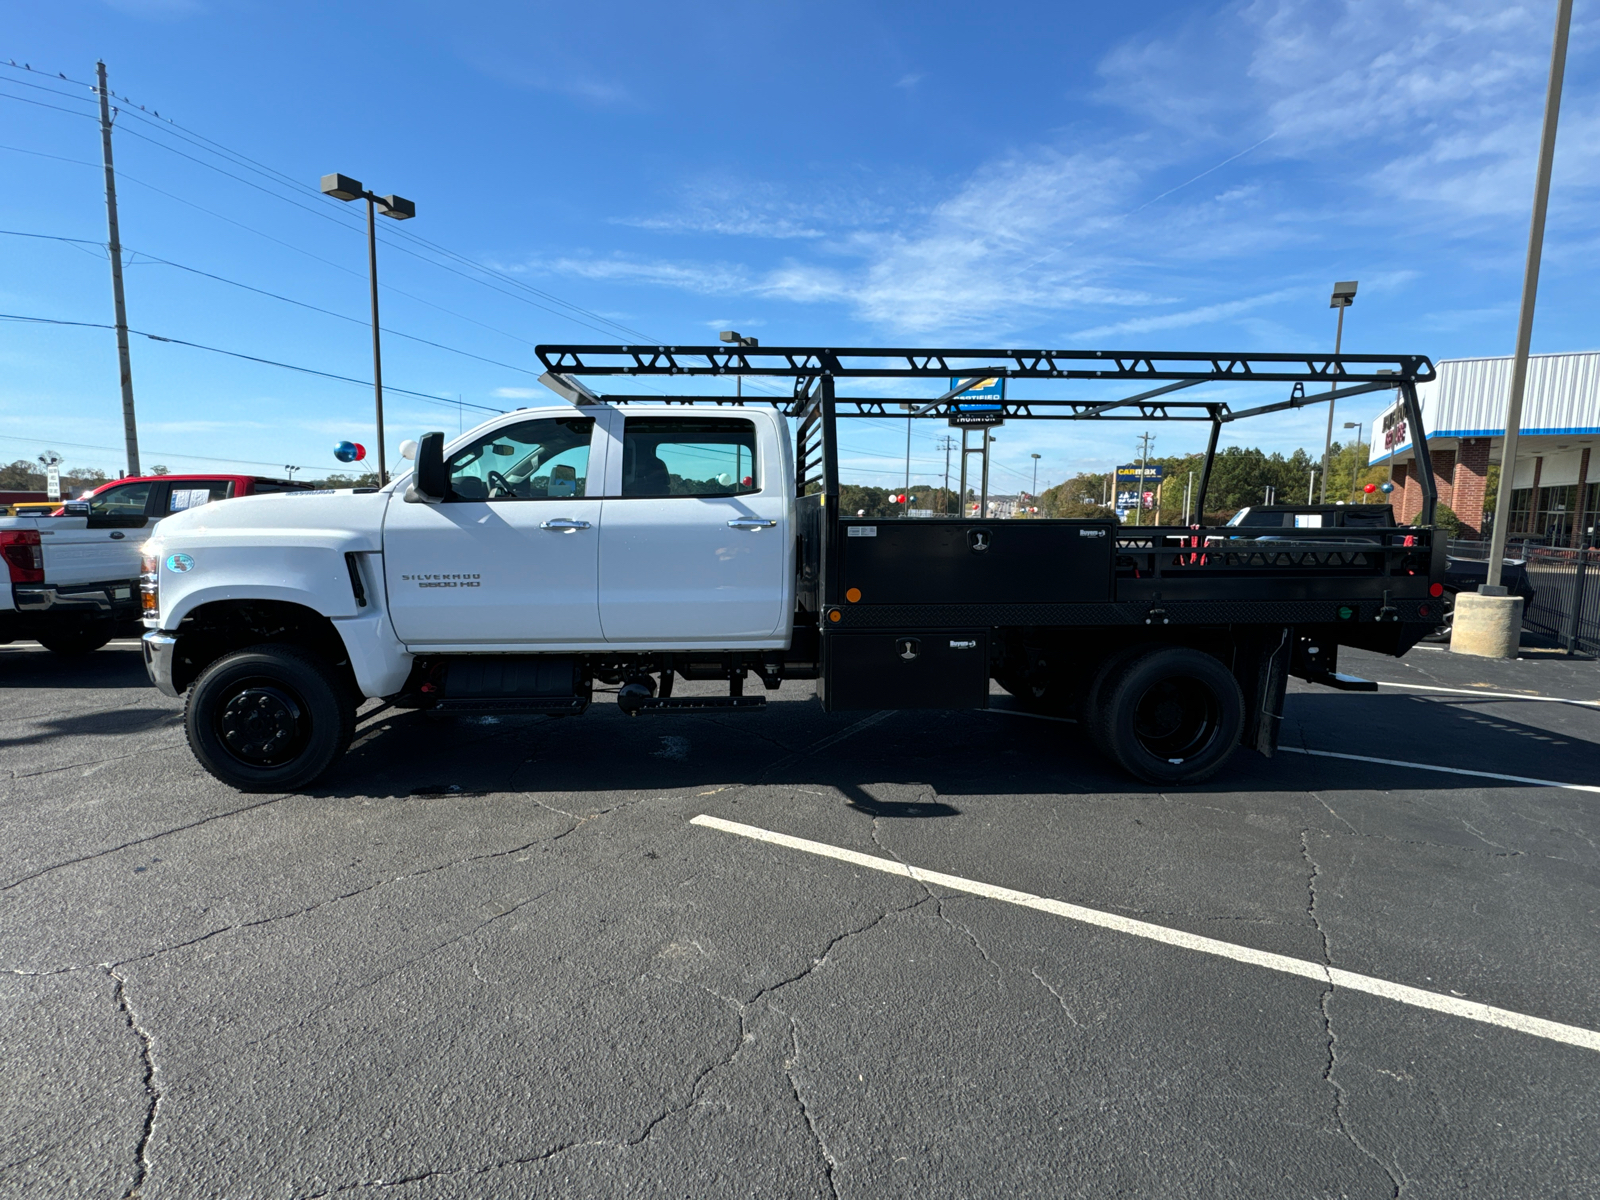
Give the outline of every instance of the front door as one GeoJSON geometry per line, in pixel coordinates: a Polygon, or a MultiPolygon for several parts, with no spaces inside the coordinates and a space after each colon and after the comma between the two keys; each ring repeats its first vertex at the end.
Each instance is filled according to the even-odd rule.
{"type": "Polygon", "coordinates": [[[602,454],[590,454],[597,422],[591,417],[557,416],[516,422],[480,435],[446,457],[451,493],[443,503],[405,503],[397,494],[388,506],[384,535],[384,558],[391,618],[399,638],[411,645],[551,645],[598,642],[602,639],[597,598],[598,545],[602,501],[588,497],[591,477],[598,491],[602,454]]]}
{"type": "Polygon", "coordinates": [[[612,644],[656,645],[712,641],[725,646],[771,638],[784,624],[787,505],[780,465],[758,461],[758,431],[751,419],[728,417],[664,417],[627,415],[623,428],[620,495],[605,501],[605,521],[600,540],[600,614],[606,640],[612,644]]]}

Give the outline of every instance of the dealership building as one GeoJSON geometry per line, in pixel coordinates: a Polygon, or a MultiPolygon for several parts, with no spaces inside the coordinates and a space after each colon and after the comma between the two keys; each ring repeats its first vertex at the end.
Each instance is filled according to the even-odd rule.
{"type": "MultiPolygon", "coordinates": [[[[1530,356],[1511,504],[1509,535],[1539,538],[1552,547],[1594,544],[1600,500],[1600,404],[1600,352],[1530,356]]],[[[1488,467],[1502,460],[1512,365],[1511,357],[1445,360],[1436,363],[1437,378],[1417,386],[1438,500],[1461,520],[1463,539],[1487,538],[1484,509],[1488,467]]],[[[1371,439],[1370,464],[1390,466],[1398,521],[1415,520],[1423,507],[1411,431],[1398,402],[1384,412],[1371,439]]]]}

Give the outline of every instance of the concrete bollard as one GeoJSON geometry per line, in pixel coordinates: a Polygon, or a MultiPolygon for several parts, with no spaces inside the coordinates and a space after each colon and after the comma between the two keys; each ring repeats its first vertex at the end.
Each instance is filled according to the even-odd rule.
{"type": "Polygon", "coordinates": [[[1518,656],[1524,602],[1522,596],[1502,595],[1486,595],[1476,592],[1461,592],[1455,598],[1450,648],[1453,652],[1485,657],[1513,659],[1518,656]]]}

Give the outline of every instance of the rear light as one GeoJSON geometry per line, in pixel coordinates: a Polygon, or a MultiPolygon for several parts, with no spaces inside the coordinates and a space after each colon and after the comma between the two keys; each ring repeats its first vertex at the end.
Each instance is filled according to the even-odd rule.
{"type": "Polygon", "coordinates": [[[1442,596],[1444,589],[1442,583],[1434,582],[1429,589],[1429,594],[1434,597],[1437,598],[1442,596]]]}
{"type": "Polygon", "coordinates": [[[143,553],[141,559],[140,589],[141,599],[141,616],[148,618],[159,618],[159,553],[143,553]]]}
{"type": "Polygon", "coordinates": [[[44,575],[41,536],[38,530],[15,530],[11,531],[0,531],[0,554],[4,557],[12,583],[44,583],[44,575]]]}

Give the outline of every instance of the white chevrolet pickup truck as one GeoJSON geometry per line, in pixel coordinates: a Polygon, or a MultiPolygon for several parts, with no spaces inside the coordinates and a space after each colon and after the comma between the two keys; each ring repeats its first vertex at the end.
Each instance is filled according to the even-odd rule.
{"type": "MultiPolygon", "coordinates": [[[[788,679],[811,679],[825,711],[986,708],[994,681],[1024,706],[1077,715],[1094,744],[1132,774],[1159,785],[1195,782],[1217,771],[1240,745],[1275,753],[1288,675],[1349,691],[1375,687],[1336,671],[1340,645],[1399,656],[1439,624],[1446,544],[1429,525],[1398,527],[1387,504],[1270,513],[1276,527],[1121,525],[1114,519],[867,518],[840,511],[839,420],[935,420],[965,430],[1010,420],[1189,419],[1211,427],[1193,507],[1201,514],[1222,426],[1330,398],[1396,390],[1420,428],[1416,384],[1434,376],[1424,355],[1128,354],[1095,351],[539,346],[548,382],[568,403],[504,414],[451,441],[431,432],[409,451],[415,467],[383,489],[265,495],[199,507],[163,518],[144,547],[141,581],[146,666],[163,693],[187,696],[187,739],[203,766],[241,790],[290,790],[316,780],[348,747],[363,697],[409,708],[579,715],[604,683],[627,715],[688,710],[761,711],[766,697],[744,691],[753,673],[769,691],[788,679]],[[584,383],[651,375],[679,389],[715,376],[717,394],[597,394],[584,383]],[[1039,394],[966,404],[962,393],[1000,378],[1039,394]],[[729,396],[729,374],[781,380],[783,395],[729,396]],[[672,695],[675,679],[727,682],[726,694],[672,695]],[[920,380],[939,397],[905,403],[904,380],[920,380]],[[1231,401],[1249,387],[1267,403],[1235,411],[1231,401]],[[1230,390],[1174,399],[1166,394],[1203,384],[1230,390]],[[1082,380],[1098,389],[1087,399],[1068,390],[1082,380]],[[1108,399],[1106,385],[1139,390],[1108,399]]],[[[1436,502],[1423,464],[1424,514],[1436,502]]]]}

